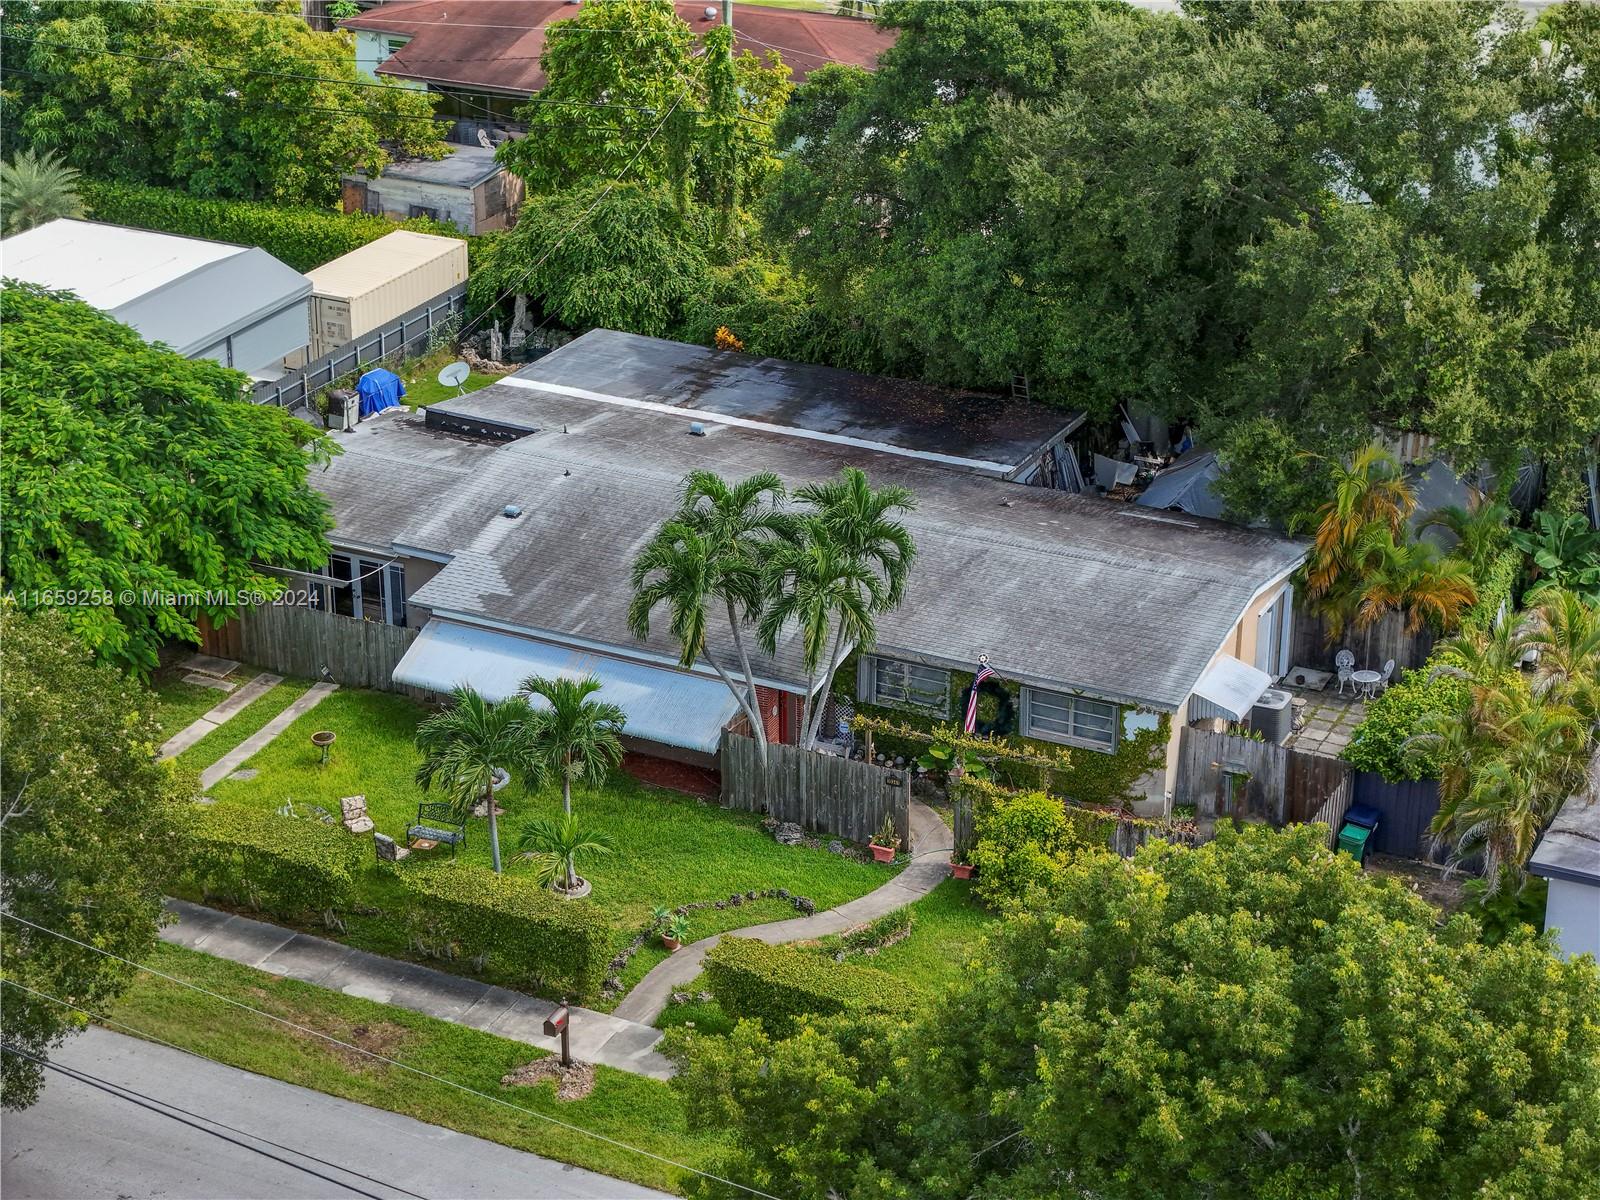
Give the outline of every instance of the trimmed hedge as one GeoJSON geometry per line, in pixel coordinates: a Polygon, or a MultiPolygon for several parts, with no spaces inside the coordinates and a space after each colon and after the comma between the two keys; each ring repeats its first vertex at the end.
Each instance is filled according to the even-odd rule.
{"type": "Polygon", "coordinates": [[[774,1035],[788,1034],[804,1015],[830,1015],[847,1011],[891,1013],[903,1012],[914,1003],[904,984],[892,974],[870,968],[835,963],[812,952],[786,945],[771,945],[752,939],[725,937],[706,956],[705,963],[710,989],[721,1009],[731,1017],[757,1019],[774,1035]]]}
{"type": "Polygon", "coordinates": [[[354,839],[340,827],[309,821],[292,821],[263,810],[218,804],[203,811],[198,817],[184,877],[204,896],[224,898],[236,904],[291,920],[313,913],[333,928],[342,925],[339,913],[350,909],[366,843],[354,839]]]}
{"type": "Polygon", "coordinates": [[[96,180],[81,180],[79,192],[96,220],[184,235],[260,247],[298,271],[306,272],[400,228],[469,240],[453,224],[421,218],[398,222],[380,216],[301,207],[286,207],[257,202],[195,197],[175,189],[96,180]]]}
{"type": "Polygon", "coordinates": [[[562,900],[530,881],[441,865],[404,868],[395,875],[408,894],[404,918],[412,946],[434,957],[474,959],[493,964],[499,973],[521,981],[534,994],[580,1000],[598,993],[617,932],[601,912],[590,905],[562,900]]]}

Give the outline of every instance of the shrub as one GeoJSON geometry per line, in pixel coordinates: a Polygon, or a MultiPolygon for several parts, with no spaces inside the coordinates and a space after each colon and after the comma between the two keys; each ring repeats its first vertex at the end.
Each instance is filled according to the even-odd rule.
{"type": "Polygon", "coordinates": [[[725,937],[706,956],[705,967],[712,992],[723,1012],[732,1017],[758,1019],[774,1036],[791,1033],[802,1016],[858,1012],[896,1013],[909,1009],[913,1000],[902,982],[890,974],[870,968],[839,964],[794,946],[774,946],[752,939],[725,937]]]}
{"type": "Polygon", "coordinates": [[[562,900],[527,880],[441,865],[409,867],[397,874],[407,892],[404,917],[413,946],[439,958],[465,957],[493,963],[499,972],[513,978],[535,994],[583,1000],[598,993],[611,952],[614,929],[602,913],[590,905],[562,900]]]}
{"type": "Polygon", "coordinates": [[[1407,749],[1410,738],[1424,731],[1426,719],[1434,713],[1462,710],[1468,701],[1468,682],[1449,674],[1429,678],[1434,669],[1448,659],[1437,652],[1421,667],[1408,673],[1367,704],[1363,721],[1355,729],[1342,757],[1356,769],[1377,773],[1390,782],[1439,778],[1440,767],[1435,754],[1420,748],[1407,749]]]}
{"type": "Polygon", "coordinates": [[[204,897],[214,896],[292,921],[312,912],[333,928],[343,924],[338,913],[351,907],[364,845],[336,826],[283,817],[256,809],[216,804],[199,815],[185,876],[204,897]]]}
{"type": "Polygon", "coordinates": [[[1502,610],[1509,615],[1514,607],[1514,589],[1521,572],[1522,552],[1515,547],[1504,551],[1491,562],[1476,581],[1477,599],[1472,607],[1462,616],[1463,630],[1489,630],[1502,610]]]}
{"type": "Polygon", "coordinates": [[[840,939],[841,947],[848,952],[859,952],[880,948],[898,941],[910,934],[914,919],[910,906],[897,909],[843,935],[840,939]]]}
{"type": "Polygon", "coordinates": [[[172,233],[260,247],[298,271],[306,272],[398,229],[465,238],[453,224],[423,218],[398,222],[379,216],[303,207],[286,207],[257,202],[193,197],[179,190],[114,182],[85,180],[80,192],[97,220],[172,233]]]}
{"type": "Polygon", "coordinates": [[[1022,896],[1035,887],[1050,887],[1056,882],[1070,852],[1096,841],[1103,845],[1107,834],[1102,830],[1097,840],[1089,831],[1094,819],[1086,815],[1076,821],[1069,816],[1060,800],[1038,791],[1008,794],[996,790],[985,797],[975,817],[975,844],[968,858],[977,870],[974,892],[985,902],[992,905],[1022,896]]]}

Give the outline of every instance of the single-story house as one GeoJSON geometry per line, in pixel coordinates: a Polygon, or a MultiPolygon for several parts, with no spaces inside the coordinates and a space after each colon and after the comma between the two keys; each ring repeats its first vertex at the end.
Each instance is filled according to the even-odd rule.
{"type": "Polygon", "coordinates": [[[0,241],[5,276],[76,294],[82,300],[137,330],[147,341],[163,343],[188,358],[210,358],[260,379],[281,375],[280,360],[308,345],[310,281],[262,249],[84,220],[57,219],[0,241]]]}
{"type": "Polygon", "coordinates": [[[1579,795],[1567,800],[1549,827],[1545,830],[1528,863],[1528,872],[1548,881],[1544,928],[1554,931],[1562,956],[1570,959],[1586,953],[1600,960],[1600,802],[1592,802],[1579,795]]]}
{"type": "MultiPolygon", "coordinates": [[[[390,0],[337,23],[355,34],[356,68],[374,78],[387,78],[441,94],[438,114],[515,128],[514,110],[546,83],[541,61],[547,25],[576,16],[576,6],[568,0],[390,0]]],[[[798,84],[813,70],[833,61],[871,68],[896,35],[864,19],[817,12],[736,3],[733,8],[736,53],[748,50],[760,57],[775,49],[792,70],[792,81],[798,84]]],[[[676,3],[677,12],[698,36],[722,23],[720,0],[676,3]]]]}
{"type": "Polygon", "coordinates": [[[341,177],[343,211],[386,215],[401,220],[424,216],[451,223],[469,236],[512,227],[523,197],[523,181],[496,161],[494,150],[485,146],[457,145],[441,160],[406,160],[391,163],[376,177],[357,168],[341,177]]]}
{"type": "MultiPolygon", "coordinates": [[[[836,393],[799,387],[817,369],[599,331],[582,337],[500,383],[416,413],[385,413],[338,437],[344,452],[314,479],[336,517],[327,604],[342,614],[421,627],[393,675],[395,683],[441,693],[462,682],[503,697],[528,673],[595,673],[625,712],[636,749],[707,764],[738,710],[708,662],[684,670],[663,618],[641,642],[628,631],[629,566],[674,506],[685,473],[703,467],[732,480],[771,470],[793,487],[857,466],[877,485],[905,485],[918,503],[905,519],[919,550],[903,606],[880,617],[878,645],[857,660],[861,700],[939,717],[948,709],[951,674],[975,670],[980,654],[1020,696],[1019,733],[1107,755],[1171,717],[1171,738],[1144,787],[1159,804],[1176,761],[1178,728],[1190,717],[1243,716],[1272,677],[1287,669],[1288,579],[1305,556],[1302,544],[1254,531],[1019,482],[1019,473],[1072,418],[1021,401],[969,396],[962,428],[945,434],[875,396],[858,375],[836,393]],[[1239,695],[1239,667],[1254,692],[1239,695]]],[[[809,680],[792,634],[752,659],[770,735],[794,742],[809,680]]],[[[727,645],[726,631],[713,615],[709,644],[727,645]]],[[[889,396],[921,385],[880,380],[889,396]]]]}

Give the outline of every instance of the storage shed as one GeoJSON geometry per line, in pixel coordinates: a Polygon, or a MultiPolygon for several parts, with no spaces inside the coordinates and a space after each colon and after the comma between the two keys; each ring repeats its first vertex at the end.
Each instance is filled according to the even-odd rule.
{"type": "Polygon", "coordinates": [[[262,379],[276,374],[276,363],[307,345],[310,281],[261,249],[89,221],[60,218],[0,241],[5,276],[69,292],[138,331],[147,341],[164,343],[188,358],[209,358],[262,379]]]}
{"type": "Polygon", "coordinates": [[[311,291],[309,358],[314,360],[427,303],[465,282],[468,271],[466,242],[460,239],[398,230],[312,270],[308,275],[311,291]]]}
{"type": "Polygon", "coordinates": [[[416,160],[391,163],[378,177],[356,170],[342,177],[342,202],[345,211],[387,215],[399,219],[426,217],[448,222],[470,235],[504,229],[513,224],[524,193],[523,181],[496,161],[494,150],[481,146],[464,145],[451,147],[451,153],[439,160],[416,160]]]}
{"type": "Polygon", "coordinates": [[[1545,929],[1554,931],[1562,956],[1570,959],[1586,953],[1600,959],[1600,804],[1578,794],[1567,800],[1540,840],[1527,865],[1528,873],[1548,880],[1545,920],[1545,929]]]}

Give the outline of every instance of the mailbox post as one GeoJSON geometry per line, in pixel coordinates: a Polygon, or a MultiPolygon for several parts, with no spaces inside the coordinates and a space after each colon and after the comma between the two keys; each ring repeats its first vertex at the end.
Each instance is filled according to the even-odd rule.
{"type": "Polygon", "coordinates": [[[570,1067],[572,1063],[570,1052],[570,1017],[568,1005],[564,1002],[544,1022],[543,1028],[546,1036],[554,1037],[559,1034],[561,1041],[561,1062],[563,1067],[570,1067]]]}

